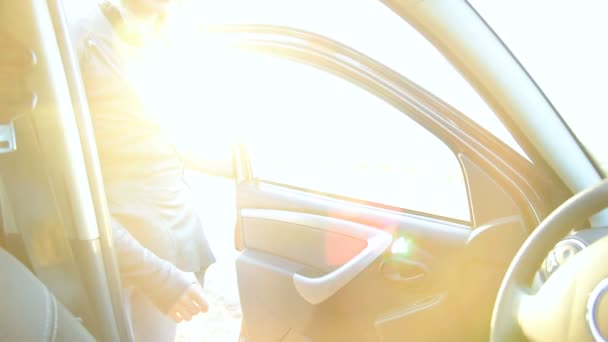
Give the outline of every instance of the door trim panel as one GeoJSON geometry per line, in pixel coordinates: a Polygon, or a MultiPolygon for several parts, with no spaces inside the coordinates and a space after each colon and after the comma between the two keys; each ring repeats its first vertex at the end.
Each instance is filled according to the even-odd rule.
{"type": "Polygon", "coordinates": [[[353,222],[335,218],[295,212],[263,209],[241,209],[241,216],[245,219],[259,219],[283,222],[343,235],[367,241],[367,246],[353,258],[329,273],[318,277],[311,277],[297,273],[293,273],[293,283],[300,296],[313,305],[322,303],[331,297],[363,271],[385,252],[392,242],[392,235],[384,230],[353,222]]]}

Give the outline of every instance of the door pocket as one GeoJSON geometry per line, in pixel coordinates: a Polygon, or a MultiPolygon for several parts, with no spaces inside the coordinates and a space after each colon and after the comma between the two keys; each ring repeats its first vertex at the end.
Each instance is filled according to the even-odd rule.
{"type": "Polygon", "coordinates": [[[446,294],[437,294],[439,295],[430,296],[402,309],[389,313],[378,318],[375,322],[375,327],[380,341],[384,342],[401,341],[437,341],[449,338],[446,314],[442,304],[445,302],[446,294]]]}

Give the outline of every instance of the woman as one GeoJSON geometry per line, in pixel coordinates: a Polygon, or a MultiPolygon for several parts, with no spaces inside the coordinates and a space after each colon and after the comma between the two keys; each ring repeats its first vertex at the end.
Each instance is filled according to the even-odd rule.
{"type": "MultiPolygon", "coordinates": [[[[101,14],[83,24],[80,40],[81,68],[91,112],[110,212],[113,220],[117,255],[124,284],[129,287],[127,291],[132,330],[136,341],[171,341],[175,338],[176,324],[208,309],[203,297],[201,284],[204,272],[215,260],[204,235],[200,221],[187,202],[187,187],[183,181],[183,160],[158,119],[158,115],[172,115],[172,113],[156,113],[154,106],[147,103],[137,76],[142,74],[153,75],[154,69],[147,70],[150,46],[164,44],[165,19],[173,4],[171,0],[124,0],[116,4],[106,3],[100,4],[101,14]]],[[[159,86],[176,86],[165,84],[155,84],[159,86]]]]}

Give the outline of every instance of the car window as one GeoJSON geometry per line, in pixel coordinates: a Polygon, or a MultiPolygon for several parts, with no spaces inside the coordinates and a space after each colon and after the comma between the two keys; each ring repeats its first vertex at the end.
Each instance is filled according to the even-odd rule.
{"type": "MultiPolygon", "coordinates": [[[[431,44],[406,22],[379,1],[375,0],[315,0],[299,1],[265,0],[248,1],[244,0],[182,0],[182,10],[176,12],[177,16],[172,22],[179,24],[251,24],[262,24],[281,25],[306,30],[326,36],[354,48],[383,63],[422,86],[472,119],[526,158],[528,157],[509,132],[479,95],[448,61],[431,44]]],[[[83,16],[95,6],[95,0],[64,0],[72,21],[83,16]]],[[[192,45],[191,37],[184,37],[186,43],[192,45]]]]}
{"type": "Polygon", "coordinates": [[[608,107],[605,100],[608,75],[608,50],[604,44],[598,42],[605,41],[608,30],[608,1],[553,1],[549,0],[525,1],[489,1],[469,0],[475,8],[493,28],[535,80],[566,122],[604,170],[608,174],[608,149],[606,149],[605,129],[608,122],[608,107]],[[542,17],[542,25],[537,24],[542,17]]]}
{"type": "Polygon", "coordinates": [[[441,53],[411,26],[378,0],[312,0],[302,1],[262,0],[254,1],[232,0],[217,1],[211,0],[190,0],[185,2],[190,8],[187,12],[195,20],[207,23],[249,23],[281,25],[306,30],[328,37],[360,51],[395,70],[418,84],[465,114],[525,157],[527,156],[486,103],[441,53]]]}
{"type": "MultiPolygon", "coordinates": [[[[470,217],[465,183],[459,162],[451,150],[440,140],[406,115],[379,98],[351,83],[318,69],[278,58],[251,55],[241,70],[231,68],[232,75],[239,75],[237,80],[225,77],[223,81],[229,89],[229,98],[209,95],[221,111],[239,115],[237,120],[227,120],[241,123],[241,136],[249,150],[254,175],[257,179],[304,189],[462,221],[469,221],[470,217]]],[[[219,113],[217,109],[207,109],[203,111],[219,113]]],[[[219,83],[213,82],[216,91],[219,83]]]]}

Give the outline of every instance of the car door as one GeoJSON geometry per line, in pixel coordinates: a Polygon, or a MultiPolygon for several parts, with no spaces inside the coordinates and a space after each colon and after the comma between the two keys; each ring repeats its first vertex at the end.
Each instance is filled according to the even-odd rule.
{"type": "Polygon", "coordinates": [[[239,140],[235,161],[237,210],[236,245],[241,252],[235,263],[243,313],[244,336],[251,341],[373,341],[486,339],[495,296],[506,267],[531,229],[562,194],[549,190],[559,188],[553,176],[540,174],[530,162],[444,102],[383,65],[354,50],[316,34],[281,27],[252,25],[216,27],[210,31],[220,35],[230,50],[213,65],[213,86],[206,89],[205,101],[215,120],[231,124],[239,140]]]}

